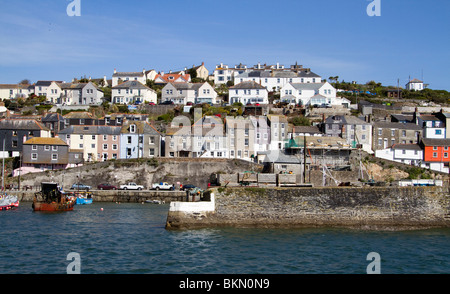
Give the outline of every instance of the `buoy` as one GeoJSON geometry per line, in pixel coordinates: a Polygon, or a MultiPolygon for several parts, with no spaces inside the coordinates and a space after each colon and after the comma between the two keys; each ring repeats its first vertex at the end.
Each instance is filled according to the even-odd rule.
{"type": "Polygon", "coordinates": [[[103,208],[101,208],[101,211],[103,211],[103,208]]]}

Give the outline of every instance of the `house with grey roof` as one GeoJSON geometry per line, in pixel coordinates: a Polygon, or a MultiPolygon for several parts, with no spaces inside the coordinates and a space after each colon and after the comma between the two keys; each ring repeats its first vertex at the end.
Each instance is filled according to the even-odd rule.
{"type": "Polygon", "coordinates": [[[413,144],[394,144],[388,148],[375,150],[375,156],[379,158],[416,166],[420,166],[423,160],[423,150],[419,144],[415,143],[413,144]]]}
{"type": "Polygon", "coordinates": [[[343,138],[349,144],[354,148],[360,148],[369,153],[373,153],[372,148],[372,124],[354,116],[344,115],[334,115],[328,117],[322,124],[321,129],[323,133],[327,136],[334,136],[343,138]]]}
{"type": "Polygon", "coordinates": [[[118,72],[115,68],[112,77],[112,85],[110,86],[114,87],[124,82],[131,81],[137,81],[145,85],[147,80],[147,74],[144,68],[141,72],[118,72]]]}
{"type": "Polygon", "coordinates": [[[104,94],[102,90],[99,89],[97,85],[91,82],[86,83],[58,83],[61,93],[51,102],[66,105],[100,105],[103,101],[104,94]]]}
{"type": "Polygon", "coordinates": [[[269,104],[268,96],[268,92],[267,88],[254,81],[246,81],[237,84],[229,88],[229,104],[231,105],[234,103],[242,103],[243,105],[252,104],[269,104]]]}
{"type": "Polygon", "coordinates": [[[374,151],[387,149],[387,148],[396,144],[418,144],[421,137],[422,137],[423,131],[422,127],[414,123],[389,122],[382,121],[378,122],[373,122],[373,135],[372,150],[374,151]]]}
{"type": "Polygon", "coordinates": [[[336,100],[336,90],[331,84],[327,82],[323,83],[319,82],[320,83],[289,83],[282,87],[280,94],[280,101],[288,103],[292,105],[313,106],[331,105],[336,104],[333,100],[336,100]]]}
{"type": "Polygon", "coordinates": [[[201,83],[179,82],[175,83],[167,83],[164,87],[161,92],[161,102],[170,101],[174,102],[174,104],[183,104],[185,105],[189,103],[195,104],[204,103],[216,104],[217,94],[214,88],[207,82],[201,83]]]}
{"type": "Polygon", "coordinates": [[[28,140],[35,137],[51,137],[51,131],[40,122],[36,120],[30,119],[2,119],[0,122],[0,144],[4,144],[4,149],[0,146],[3,158],[20,156],[23,149],[23,143],[28,140]]]}
{"type": "Polygon", "coordinates": [[[161,156],[161,135],[152,125],[145,121],[125,121],[120,130],[120,149],[119,158],[123,159],[138,158],[152,158],[161,156]]]}
{"type": "Polygon", "coordinates": [[[275,70],[269,71],[253,70],[237,75],[234,79],[235,83],[240,83],[245,82],[252,81],[266,87],[268,91],[277,91],[277,92],[287,84],[290,83],[321,83],[321,77],[318,75],[310,71],[304,71],[296,72],[289,70],[275,70]]]}
{"type": "Polygon", "coordinates": [[[144,84],[139,81],[134,80],[130,80],[112,87],[111,95],[112,103],[119,104],[134,104],[147,103],[152,102],[156,104],[157,102],[157,95],[156,91],[150,88],[144,83],[144,84]]]}

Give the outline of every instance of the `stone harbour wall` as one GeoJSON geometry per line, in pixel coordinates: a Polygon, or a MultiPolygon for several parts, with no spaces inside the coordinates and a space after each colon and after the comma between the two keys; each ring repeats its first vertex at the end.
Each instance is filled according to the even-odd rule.
{"type": "Polygon", "coordinates": [[[418,229],[436,227],[450,227],[450,199],[447,188],[435,187],[369,187],[360,188],[350,187],[314,188],[257,188],[253,187],[217,189],[212,190],[215,203],[215,212],[209,212],[169,211],[166,228],[173,229],[215,227],[265,227],[269,228],[316,227],[320,226],[391,230],[418,229]]]}

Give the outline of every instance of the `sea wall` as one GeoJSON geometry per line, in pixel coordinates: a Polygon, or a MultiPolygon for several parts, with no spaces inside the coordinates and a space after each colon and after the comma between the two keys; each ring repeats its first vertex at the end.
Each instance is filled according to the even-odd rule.
{"type": "Polygon", "coordinates": [[[317,227],[321,226],[392,230],[416,229],[436,227],[450,227],[450,199],[447,188],[434,186],[436,187],[366,187],[362,188],[348,187],[318,188],[240,188],[213,189],[211,194],[215,209],[214,211],[190,211],[170,210],[167,218],[166,229],[174,229],[214,227],[284,227],[288,228],[297,227],[317,227]]]}
{"type": "MultiPolygon", "coordinates": [[[[182,191],[160,191],[150,190],[144,191],[116,190],[112,190],[104,191],[97,190],[92,192],[92,197],[94,202],[112,202],[135,203],[139,203],[143,202],[147,200],[158,200],[162,202],[169,203],[175,201],[181,202],[186,200],[186,192],[182,191]]],[[[7,193],[18,197],[19,201],[24,202],[32,202],[34,198],[36,191],[8,191],[7,193]]]]}

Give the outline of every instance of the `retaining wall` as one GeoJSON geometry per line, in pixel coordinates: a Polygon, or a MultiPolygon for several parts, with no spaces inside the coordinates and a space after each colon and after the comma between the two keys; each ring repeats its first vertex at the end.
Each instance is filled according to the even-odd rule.
{"type": "Polygon", "coordinates": [[[329,226],[348,227],[368,229],[396,230],[415,229],[450,226],[450,199],[446,189],[442,187],[373,187],[369,188],[339,187],[332,188],[231,188],[214,190],[215,202],[215,212],[206,211],[194,214],[187,211],[169,211],[167,219],[167,229],[196,228],[222,226],[241,227],[308,227],[329,226]]]}

